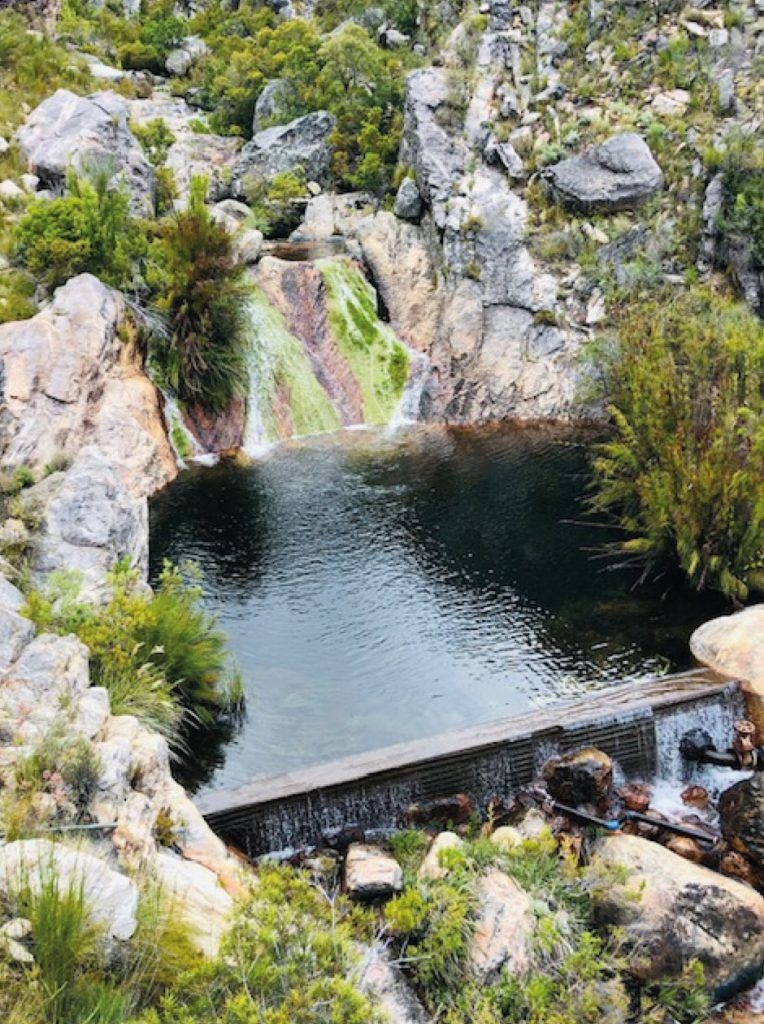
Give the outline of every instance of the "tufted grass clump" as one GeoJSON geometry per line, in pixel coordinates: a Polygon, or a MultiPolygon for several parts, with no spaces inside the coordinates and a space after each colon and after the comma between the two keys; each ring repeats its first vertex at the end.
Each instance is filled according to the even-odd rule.
{"type": "Polygon", "coordinates": [[[218,628],[215,618],[204,609],[197,571],[191,566],[175,567],[167,563],[153,594],[140,584],[137,572],[121,563],[110,574],[108,600],[100,606],[80,602],[78,581],[67,574],[54,574],[45,592],[31,591],[23,611],[42,630],[76,635],[90,648],[92,682],[109,690],[112,714],[133,714],[147,726],[162,733],[175,748],[182,747],[184,734],[192,727],[207,727],[240,711],[241,695],[237,676],[230,667],[224,634],[218,628]]]}
{"type": "Polygon", "coordinates": [[[224,411],[234,399],[244,397],[247,384],[245,353],[245,302],[248,292],[243,280],[244,267],[235,260],[232,238],[223,227],[215,223],[205,203],[206,178],[193,178],[187,207],[157,225],[158,238],[149,247],[146,276],[157,310],[166,323],[167,331],[153,333],[149,345],[150,355],[163,380],[181,403],[198,404],[213,413],[224,411]]]}
{"type": "Polygon", "coordinates": [[[625,536],[609,547],[624,563],[641,566],[646,575],[677,567],[696,590],[715,589],[738,603],[764,588],[764,360],[764,326],[741,302],[699,286],[679,293],[639,296],[615,309],[616,344],[605,353],[603,386],[613,422],[613,437],[598,447],[594,463],[595,485],[591,510],[609,515],[625,536]]]}

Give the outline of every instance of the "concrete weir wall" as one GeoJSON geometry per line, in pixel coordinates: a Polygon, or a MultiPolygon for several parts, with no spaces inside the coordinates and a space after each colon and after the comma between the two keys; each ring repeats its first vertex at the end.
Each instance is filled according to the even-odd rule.
{"type": "Polygon", "coordinates": [[[209,824],[221,837],[251,857],[271,851],[317,844],[326,831],[353,826],[365,829],[395,828],[410,803],[458,793],[469,793],[478,808],[483,808],[492,796],[505,796],[531,780],[542,762],[552,754],[591,744],[609,753],[627,777],[648,778],[677,765],[674,748],[687,723],[703,725],[722,749],[728,743],[732,721],[743,714],[742,698],[737,683],[723,683],[709,671],[698,671],[641,682],[628,682],[554,707],[357,755],[283,775],[255,780],[241,787],[210,792],[195,801],[209,824]]]}

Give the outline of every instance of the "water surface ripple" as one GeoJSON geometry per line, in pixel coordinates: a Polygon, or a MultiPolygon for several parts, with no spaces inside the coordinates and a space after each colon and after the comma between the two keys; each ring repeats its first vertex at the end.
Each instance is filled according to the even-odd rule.
{"type": "Polygon", "coordinates": [[[578,526],[587,477],[586,449],[571,437],[539,430],[415,431],[393,437],[356,432],[283,448],[253,467],[228,463],[189,470],[152,505],[152,566],[156,574],[163,558],[196,560],[202,569],[210,607],[218,613],[244,675],[249,711],[245,726],[224,750],[205,740],[185,781],[216,788],[461,726],[535,708],[623,678],[688,665],[688,632],[717,609],[677,591],[664,599],[660,589],[633,590],[634,573],[606,570],[590,553],[607,536],[593,526],[578,526]]]}

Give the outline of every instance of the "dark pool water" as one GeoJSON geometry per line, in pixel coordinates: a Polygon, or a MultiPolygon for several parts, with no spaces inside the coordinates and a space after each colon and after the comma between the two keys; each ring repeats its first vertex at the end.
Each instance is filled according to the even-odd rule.
{"type": "Polygon", "coordinates": [[[248,720],[225,747],[208,737],[198,743],[185,777],[187,784],[216,788],[369,749],[539,707],[632,676],[689,666],[687,640],[693,627],[719,609],[666,584],[634,590],[635,571],[614,571],[592,556],[609,534],[593,524],[580,525],[587,475],[586,444],[545,430],[417,431],[391,438],[356,432],[279,450],[254,467],[228,463],[188,470],[152,505],[152,561],[155,574],[164,558],[197,560],[202,569],[210,607],[218,613],[245,678],[248,720]]]}

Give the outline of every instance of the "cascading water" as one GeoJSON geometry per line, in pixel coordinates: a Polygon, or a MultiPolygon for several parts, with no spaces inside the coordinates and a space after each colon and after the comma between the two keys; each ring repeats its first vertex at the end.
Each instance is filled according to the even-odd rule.
{"type": "Polygon", "coordinates": [[[345,427],[365,425],[385,426],[394,420],[414,421],[426,369],[423,358],[413,356],[377,314],[376,294],[355,263],[343,256],[297,262],[264,257],[253,275],[253,293],[248,309],[250,326],[249,393],[244,449],[251,454],[260,454],[279,439],[319,434],[345,427]]]}
{"type": "Polygon", "coordinates": [[[179,467],[184,468],[188,459],[204,458],[204,452],[197,439],[185,424],[179,405],[175,398],[166,392],[162,390],[163,404],[163,412],[167,434],[179,467]]]}

